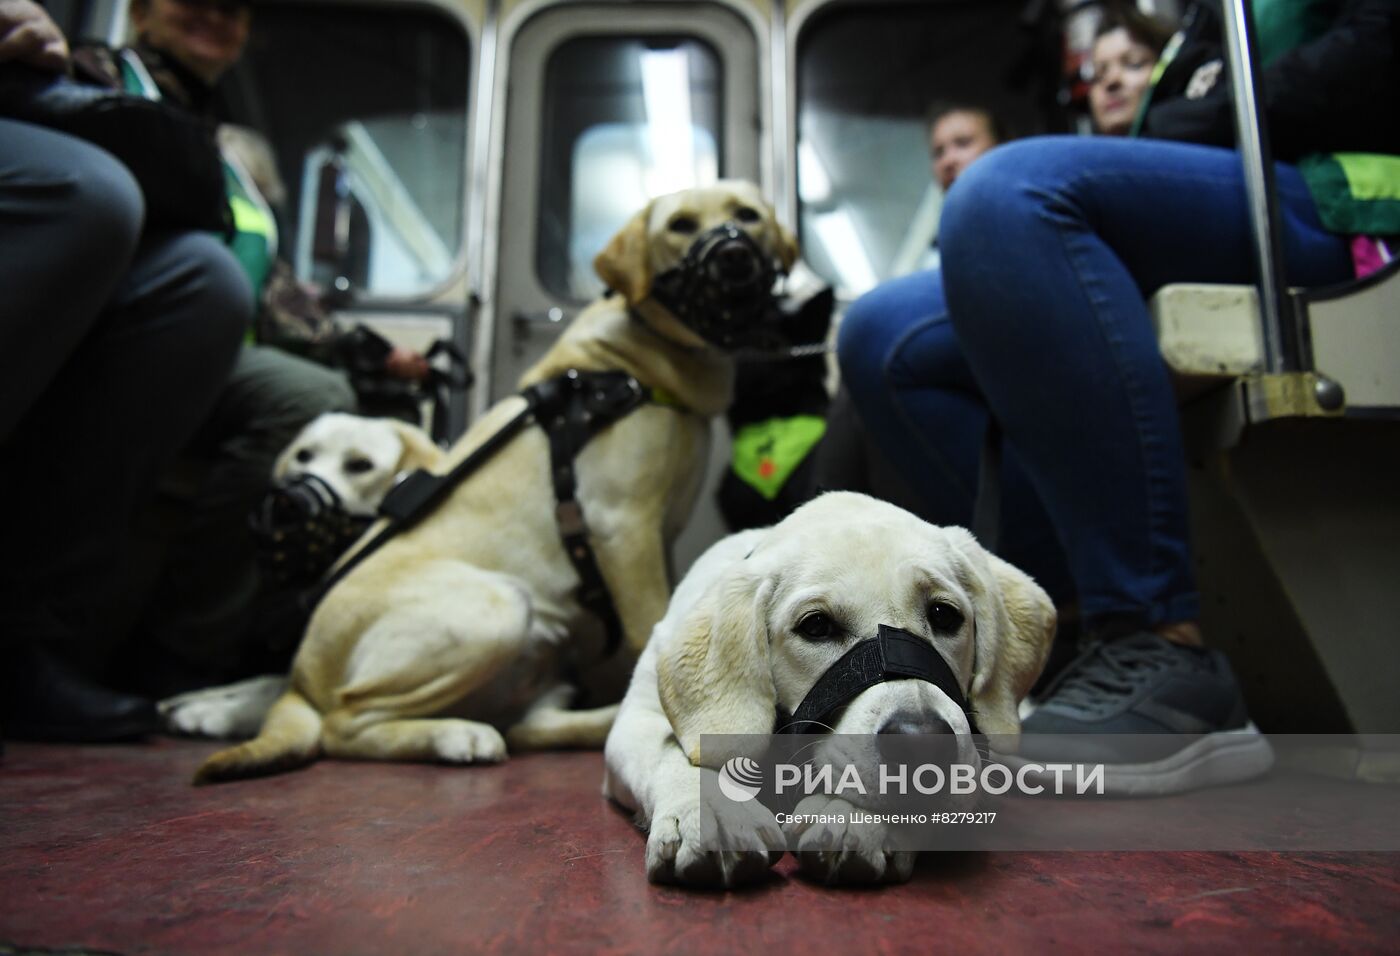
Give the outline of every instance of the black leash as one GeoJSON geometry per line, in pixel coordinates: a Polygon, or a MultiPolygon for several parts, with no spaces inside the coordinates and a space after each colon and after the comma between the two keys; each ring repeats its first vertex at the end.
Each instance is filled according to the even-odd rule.
{"type": "Polygon", "coordinates": [[[552,482],[556,497],[556,519],[566,552],[579,577],[578,600],[583,607],[601,619],[607,631],[607,654],[611,655],[622,642],[621,623],[590,543],[588,526],[576,497],[575,458],[593,436],[652,397],[650,391],[627,373],[572,371],[522,390],[525,407],[444,476],[420,469],[410,473],[395,485],[382,502],[378,512],[389,521],[373,538],[336,568],[307,596],[306,607],[309,613],[338,582],[391,538],[413,527],[438,506],[447,495],[533,421],[544,429],[550,444],[552,482]]]}

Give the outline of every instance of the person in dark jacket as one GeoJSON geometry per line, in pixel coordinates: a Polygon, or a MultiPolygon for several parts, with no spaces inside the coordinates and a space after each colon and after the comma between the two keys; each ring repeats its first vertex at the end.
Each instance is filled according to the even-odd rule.
{"type": "MultiPolygon", "coordinates": [[[[237,262],[217,236],[187,229],[154,228],[138,181],[111,153],[71,135],[0,116],[0,258],[7,281],[0,303],[0,495],[6,503],[0,569],[0,735],[10,739],[97,741],[133,738],[159,727],[152,701],[98,684],[104,634],[118,601],[117,571],[131,562],[133,517],[152,496],[158,475],[212,409],[252,318],[253,301],[237,262]]],[[[69,66],[68,44],[44,11],[27,0],[0,0],[0,70],[27,68],[59,74],[69,66]]]]}
{"type": "MultiPolygon", "coordinates": [[[[152,534],[149,549],[164,556],[157,579],[147,587],[137,574],[127,590],[136,616],[121,662],[123,683],[157,697],[248,675],[247,657],[256,656],[258,600],[261,588],[247,516],[267,489],[276,456],[307,423],[326,412],[355,412],[357,399],[345,374],[278,348],[250,341],[243,345],[213,408],[185,450],[181,475],[165,484],[164,510],[170,530],[152,534]]],[[[253,11],[248,0],[131,0],[128,10],[136,41],[122,50],[92,45],[74,49],[77,74],[165,104],[216,125],[217,84],[241,58],[252,29],[253,11]]],[[[279,248],[277,222],[256,181],[237,152],[226,148],[219,157],[234,229],[230,244],[256,300],[260,300],[279,248]]]]}
{"type": "MultiPolygon", "coordinates": [[[[1241,160],[1233,150],[1228,93],[1207,81],[1210,61],[1182,45],[1149,98],[1143,137],[1042,137],[1012,142],[985,155],[961,177],[948,196],[942,219],[942,269],[875,290],[851,306],[839,332],[842,375],[867,426],[942,524],[970,523],[980,445],[991,415],[1004,431],[1001,556],[1034,574],[1060,604],[1076,596],[1085,630],[1098,637],[1049,689],[1024,729],[1030,734],[1131,732],[1179,735],[1179,768],[1163,777],[1166,789],[1189,786],[1192,773],[1229,740],[1253,749],[1227,765],[1226,778],[1261,773],[1270,760],[1267,744],[1254,730],[1227,660],[1204,646],[1188,533],[1185,467],[1175,400],[1144,300],[1168,282],[1248,283],[1255,277],[1241,160]]],[[[1274,141],[1287,276],[1303,287],[1339,282],[1353,275],[1349,237],[1328,228],[1297,162],[1312,154],[1346,151],[1398,152],[1400,111],[1397,5],[1393,0],[1347,0],[1332,6],[1320,32],[1270,56],[1262,78],[1269,130],[1274,141]]],[[[1275,4],[1284,14],[1304,10],[1304,4],[1275,4]]]]}

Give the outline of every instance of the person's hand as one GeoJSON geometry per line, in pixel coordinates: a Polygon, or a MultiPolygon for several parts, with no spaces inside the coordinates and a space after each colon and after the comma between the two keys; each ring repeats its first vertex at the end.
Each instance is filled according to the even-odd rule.
{"type": "Polygon", "coordinates": [[[402,347],[394,347],[385,360],[385,369],[392,376],[396,378],[420,382],[427,378],[430,371],[429,363],[423,355],[415,350],[402,347]]]}
{"type": "Polygon", "coordinates": [[[0,63],[15,62],[53,72],[62,72],[67,69],[69,54],[68,44],[62,33],[44,9],[29,0],[0,0],[0,63]]]}

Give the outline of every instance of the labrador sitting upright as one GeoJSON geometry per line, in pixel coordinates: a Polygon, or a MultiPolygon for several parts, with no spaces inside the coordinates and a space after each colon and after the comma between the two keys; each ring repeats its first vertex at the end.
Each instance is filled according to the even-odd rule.
{"type": "MultiPolygon", "coordinates": [[[[800,832],[785,834],[759,800],[725,807],[726,848],[718,849],[702,824],[702,774],[714,772],[713,755],[701,753],[701,734],[770,735],[799,715],[815,685],[858,644],[897,629],[913,657],[936,652],[947,690],[928,680],[899,679],[876,683],[817,713],[803,730],[857,736],[896,733],[951,734],[961,762],[976,762],[971,724],[1005,745],[1019,734],[1018,704],[1042,669],[1056,626],[1050,598],[1027,575],[987,552],[962,528],[937,528],[888,503],[855,493],[835,492],[819,496],[770,529],[741,532],[719,542],[700,558],[680,585],[638,665],[606,745],[605,795],[637,812],[638,823],[649,830],[645,865],[652,881],[732,885],[761,878],[800,832]]],[[[804,871],[830,882],[907,880],[914,854],[885,851],[869,833],[850,828],[798,855],[804,871]]]]}
{"type": "MultiPolygon", "coordinates": [[[[623,372],[646,400],[587,440],[571,463],[561,466],[542,426],[522,429],[449,493],[433,513],[368,556],[327,592],[310,621],[293,668],[291,687],[273,706],[257,739],[212,755],[195,775],[197,783],[242,777],[300,766],[320,756],[385,760],[500,761],[510,747],[600,746],[617,709],[568,710],[572,689],[560,675],[579,642],[599,645],[600,619],[583,605],[579,572],[560,532],[584,532],[627,648],[638,654],[667,605],[669,548],[690,513],[703,474],[710,420],[729,402],[734,368],[724,349],[747,344],[747,332],[763,324],[771,312],[774,281],[796,258],[795,244],[751,183],[725,182],[657,198],[629,222],[596,259],[595,268],[614,293],[586,308],[522,380],[522,388],[586,379],[591,372],[623,372]],[[575,505],[560,505],[560,479],[573,485],[575,505]]],[[[476,451],[527,406],[522,394],[489,409],[448,454],[448,469],[476,451]]],[[[587,421],[586,404],[568,415],[587,421]]]]}

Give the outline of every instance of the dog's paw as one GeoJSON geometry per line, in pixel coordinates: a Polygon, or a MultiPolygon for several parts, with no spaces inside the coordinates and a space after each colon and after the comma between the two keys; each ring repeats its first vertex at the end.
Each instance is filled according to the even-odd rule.
{"type": "Polygon", "coordinates": [[[257,735],[269,709],[286,688],[286,679],[281,677],[259,677],[224,687],[209,688],[179,695],[160,701],[157,707],[167,731],[171,734],[219,739],[247,739],[257,735]]]}
{"type": "Polygon", "coordinates": [[[434,729],[434,748],[440,760],[450,763],[494,763],[504,761],[507,755],[506,742],[498,730],[490,725],[462,720],[451,720],[434,729]]]}
{"type": "Polygon", "coordinates": [[[757,801],[740,804],[729,801],[716,801],[721,805],[708,808],[701,806],[700,794],[696,793],[692,800],[660,810],[653,817],[647,844],[646,859],[648,880],[655,883],[732,888],[762,880],[786,850],[784,836],[772,813],[757,801]]]}
{"type": "Polygon", "coordinates": [[[794,811],[794,821],[785,827],[788,839],[796,846],[800,872],[806,877],[827,884],[865,884],[906,882],[912,874],[917,852],[890,849],[887,828],[882,823],[860,820],[858,810],[846,801],[821,795],[805,798],[794,811]]]}

